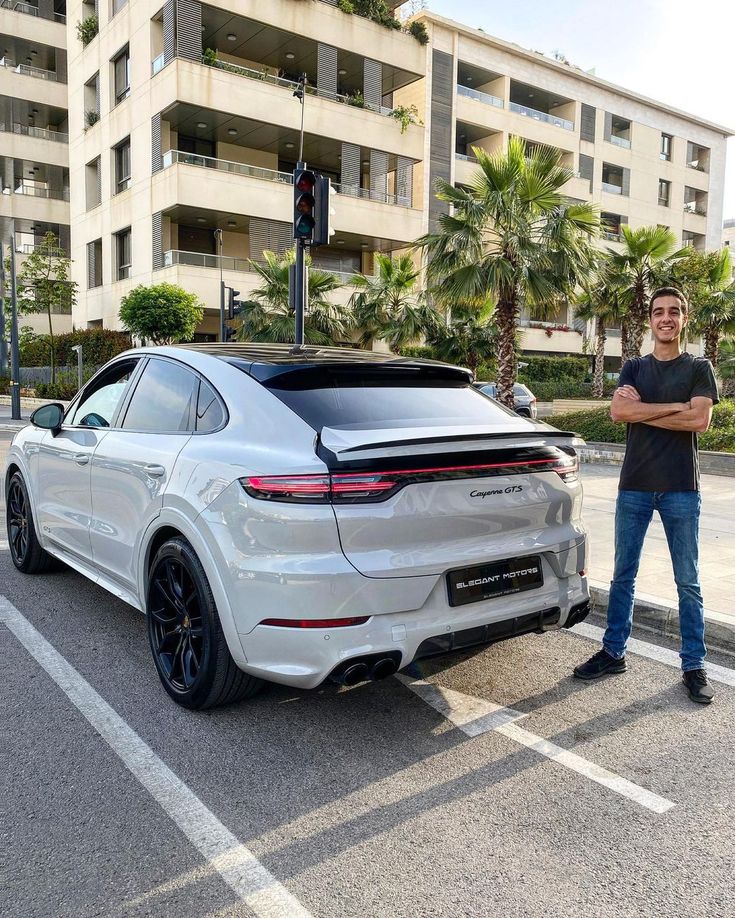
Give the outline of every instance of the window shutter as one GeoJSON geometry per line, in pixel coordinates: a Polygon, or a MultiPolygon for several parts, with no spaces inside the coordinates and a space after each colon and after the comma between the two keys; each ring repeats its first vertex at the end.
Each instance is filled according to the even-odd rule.
{"type": "Polygon", "coordinates": [[[162,212],[157,212],[152,215],[152,267],[154,271],[163,268],[163,245],[162,216],[162,212]]]}
{"type": "Polygon", "coordinates": [[[590,185],[590,193],[592,190],[593,181],[594,175],[594,158],[584,154],[579,154],[579,170],[581,178],[589,181],[590,185]]]}
{"type": "Polygon", "coordinates": [[[161,115],[158,113],[151,118],[151,160],[152,172],[155,173],[162,170],[163,166],[161,144],[161,115]]]}
{"type": "Polygon", "coordinates": [[[451,177],[453,104],[454,88],[454,58],[450,54],[434,49],[432,55],[431,110],[430,163],[429,227],[432,232],[436,228],[439,215],[449,212],[449,205],[445,202],[438,201],[434,192],[436,180],[440,178],[449,181],[451,177]]]}
{"type": "Polygon", "coordinates": [[[196,0],[176,0],[176,56],[201,61],[202,57],[202,15],[201,4],[196,0]]]}
{"type": "Polygon", "coordinates": [[[168,64],[175,57],[175,7],[174,0],[166,0],[163,9],[163,44],[164,64],[168,64]]]}
{"type": "Polygon", "coordinates": [[[581,107],[581,114],[580,135],[582,140],[593,142],[595,141],[595,132],[596,108],[582,102],[581,107]]]}
{"type": "Polygon", "coordinates": [[[337,49],[321,43],[318,44],[317,65],[317,87],[319,94],[334,98],[337,93],[337,49]]]}
{"type": "Polygon", "coordinates": [[[361,168],[360,153],[360,147],[354,144],[342,142],[342,150],[340,188],[340,193],[356,195],[359,193],[361,168]]]}
{"type": "Polygon", "coordinates": [[[385,202],[387,191],[388,154],[382,151],[374,150],[370,150],[370,190],[371,198],[385,202]]]}
{"type": "Polygon", "coordinates": [[[382,67],[379,62],[366,58],[364,61],[364,90],[363,94],[366,107],[376,110],[380,110],[383,95],[382,86],[382,67]]]}
{"type": "Polygon", "coordinates": [[[630,168],[623,168],[622,173],[622,195],[626,196],[630,195],[630,168]]]}
{"type": "Polygon", "coordinates": [[[86,247],[87,249],[87,285],[90,289],[96,286],[96,259],[95,242],[89,242],[86,247]]]}

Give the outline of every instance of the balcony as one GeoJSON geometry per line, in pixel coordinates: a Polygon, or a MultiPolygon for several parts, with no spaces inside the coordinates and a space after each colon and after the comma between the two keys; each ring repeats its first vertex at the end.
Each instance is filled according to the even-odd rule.
{"type": "Polygon", "coordinates": [[[0,0],[0,8],[33,16],[62,24],[66,24],[66,16],[62,14],[51,11],[47,12],[40,10],[37,6],[17,0],[0,0]]]}
{"type": "MultiPolygon", "coordinates": [[[[18,186],[13,189],[12,194],[17,195],[21,195],[50,200],[64,201],[69,202],[69,189],[64,189],[60,191],[55,191],[46,187],[41,187],[28,184],[21,182],[18,186]]],[[[10,189],[6,188],[1,192],[5,195],[11,194],[10,189]]]]}
{"type": "Polygon", "coordinates": [[[631,141],[628,139],[618,135],[612,134],[609,139],[612,144],[625,149],[631,149],[631,141]]]}
{"type": "MultiPolygon", "coordinates": [[[[165,169],[179,163],[243,176],[282,185],[293,185],[293,173],[252,166],[248,164],[174,150],[170,150],[163,154],[163,165],[165,169]]],[[[356,186],[332,182],[332,186],[338,194],[390,205],[411,208],[411,201],[407,198],[356,186]]]]}
{"type": "Polygon", "coordinates": [[[574,131],[574,122],[569,120],[558,117],[511,101],[508,106],[509,110],[515,113],[570,131],[574,131]]]}
{"type": "Polygon", "coordinates": [[[457,95],[464,96],[473,99],[487,105],[503,109],[504,103],[502,99],[498,97],[485,92],[474,89],[470,87],[459,84],[457,86],[457,95]]]}
{"type": "Polygon", "coordinates": [[[707,213],[708,196],[707,192],[689,186],[685,186],[684,191],[684,200],[683,209],[685,214],[693,214],[702,217],[706,217],[707,213]]]}
{"type": "Polygon", "coordinates": [[[630,120],[606,112],[605,138],[608,142],[622,149],[631,149],[631,136],[632,124],[630,120]]]}
{"type": "MultiPolygon", "coordinates": [[[[511,80],[510,89],[510,100],[508,106],[510,111],[543,124],[569,131],[575,131],[575,126],[573,119],[577,104],[570,98],[561,96],[539,87],[511,80]]],[[[541,135],[531,138],[540,142],[547,142],[548,135],[541,135]]]]}
{"type": "Polygon", "coordinates": [[[11,70],[16,73],[37,78],[51,82],[56,82],[65,83],[66,81],[59,78],[56,72],[37,67],[27,64],[17,64],[4,57],[0,59],[0,66],[11,70]]]}
{"type": "Polygon", "coordinates": [[[687,142],[686,167],[702,173],[708,173],[710,165],[710,149],[703,146],[689,141],[687,142]]]}
{"type": "Polygon", "coordinates": [[[611,194],[622,195],[623,191],[622,186],[617,184],[612,183],[603,181],[602,184],[602,190],[607,193],[611,194]]]}

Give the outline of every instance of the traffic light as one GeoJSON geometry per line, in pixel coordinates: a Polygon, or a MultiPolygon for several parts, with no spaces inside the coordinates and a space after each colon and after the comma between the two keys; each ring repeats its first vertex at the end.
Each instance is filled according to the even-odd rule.
{"type": "Polygon", "coordinates": [[[305,169],[297,169],[294,174],[294,206],[293,233],[294,239],[303,241],[307,244],[311,243],[315,224],[315,189],[317,182],[316,175],[312,171],[305,169]]]}
{"type": "Polygon", "coordinates": [[[240,291],[227,286],[227,295],[226,318],[230,320],[234,319],[237,314],[239,314],[242,304],[237,298],[240,294],[240,291]]]}
{"type": "Polygon", "coordinates": [[[236,329],[230,326],[225,326],[224,333],[224,341],[227,342],[234,340],[236,333],[236,329]]]}
{"type": "Polygon", "coordinates": [[[314,210],[315,222],[312,246],[328,245],[335,232],[333,225],[334,209],[332,205],[336,192],[335,188],[331,185],[331,180],[325,176],[319,174],[316,178],[315,193],[315,206],[314,210]]]}

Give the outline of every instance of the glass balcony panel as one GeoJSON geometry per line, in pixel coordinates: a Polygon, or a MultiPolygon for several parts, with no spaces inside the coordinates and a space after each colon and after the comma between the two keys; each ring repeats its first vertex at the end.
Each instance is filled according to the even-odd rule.
{"type": "Polygon", "coordinates": [[[509,102],[509,110],[516,113],[571,131],[574,131],[574,122],[564,119],[533,109],[527,107],[514,102],[509,102]]]}
{"type": "Polygon", "coordinates": [[[608,193],[622,195],[622,186],[617,185],[602,181],[602,190],[608,193]]]}
{"type": "Polygon", "coordinates": [[[458,83],[457,88],[458,95],[465,96],[495,107],[504,108],[504,103],[502,99],[487,93],[459,84],[458,83]]]}
{"type": "Polygon", "coordinates": [[[610,137],[610,142],[615,145],[622,148],[627,149],[631,149],[631,140],[612,134],[610,137]]]}

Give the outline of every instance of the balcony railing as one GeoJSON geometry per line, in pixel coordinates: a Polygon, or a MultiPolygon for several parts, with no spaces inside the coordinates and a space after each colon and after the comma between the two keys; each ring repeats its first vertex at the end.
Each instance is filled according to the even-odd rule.
{"type": "Polygon", "coordinates": [[[701,216],[707,216],[707,211],[705,206],[692,201],[693,202],[685,202],[683,206],[684,213],[695,214],[701,216]]]}
{"type": "MultiPolygon", "coordinates": [[[[15,187],[11,193],[27,196],[43,198],[53,200],[69,201],[69,190],[55,191],[51,189],[22,184],[15,187]]],[[[3,194],[10,194],[10,189],[3,189],[3,194]]]]}
{"type": "MultiPolygon", "coordinates": [[[[238,174],[262,180],[289,185],[293,183],[292,173],[251,166],[247,164],[173,150],[163,153],[163,167],[167,168],[177,163],[213,169],[233,174],[238,174]]],[[[410,198],[403,196],[397,196],[352,185],[332,184],[338,194],[399,206],[412,207],[410,198]]]]}
{"type": "Polygon", "coordinates": [[[478,163],[477,158],[471,155],[463,154],[459,153],[455,153],[455,157],[457,160],[464,161],[472,163],[478,163]]]}
{"type": "Polygon", "coordinates": [[[54,246],[50,247],[45,243],[16,243],[15,248],[16,254],[28,255],[36,252],[40,252],[49,257],[68,257],[67,253],[61,248],[54,246]]]}
{"type": "Polygon", "coordinates": [[[508,106],[510,111],[565,129],[565,130],[574,131],[574,122],[543,112],[527,107],[511,101],[508,106]]]}
{"type": "Polygon", "coordinates": [[[602,190],[608,193],[613,194],[622,195],[623,191],[622,186],[603,181],[602,184],[602,190]]]}
{"type": "Polygon", "coordinates": [[[60,80],[56,72],[42,69],[25,64],[17,64],[4,58],[0,58],[0,66],[10,69],[17,73],[53,82],[65,82],[64,80],[60,80]]]}
{"type": "Polygon", "coordinates": [[[64,24],[67,18],[62,14],[56,13],[45,13],[40,11],[38,7],[18,0],[0,0],[0,8],[22,13],[64,24]]]}
{"type": "MultiPolygon", "coordinates": [[[[211,67],[229,72],[245,78],[267,83],[292,92],[301,89],[301,83],[277,76],[265,70],[258,70],[218,59],[208,63],[202,57],[202,62],[211,67]]],[[[366,101],[357,101],[355,97],[321,90],[317,87],[306,84],[306,94],[318,96],[327,100],[368,110],[386,116],[390,116],[393,109],[384,106],[374,105],[366,101]]],[[[162,71],[167,63],[164,58],[164,54],[161,54],[152,61],[152,76],[162,71]]]]}
{"type": "MultiPolygon", "coordinates": [[[[168,250],[163,253],[163,268],[179,265],[220,269],[227,271],[254,273],[250,259],[230,256],[223,256],[179,250],[168,250]]],[[[334,274],[344,284],[349,285],[353,283],[358,272],[346,272],[334,271],[317,263],[314,268],[334,274]]]]}
{"type": "Polygon", "coordinates": [[[704,173],[708,172],[705,166],[701,165],[697,162],[687,162],[686,164],[687,168],[693,169],[700,172],[704,173]]]}
{"type": "Polygon", "coordinates": [[[504,108],[504,103],[502,99],[493,95],[459,84],[458,83],[457,88],[458,95],[465,96],[488,105],[500,108],[504,108]]]}
{"type": "Polygon", "coordinates": [[[0,122],[0,131],[31,137],[37,139],[43,139],[60,143],[68,143],[68,134],[56,131],[52,129],[48,129],[18,124],[7,125],[0,122]]]}
{"type": "Polygon", "coordinates": [[[619,147],[626,149],[631,149],[631,141],[628,139],[617,135],[611,134],[609,139],[611,143],[619,147]]]}

